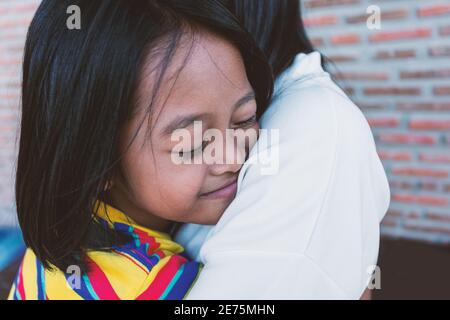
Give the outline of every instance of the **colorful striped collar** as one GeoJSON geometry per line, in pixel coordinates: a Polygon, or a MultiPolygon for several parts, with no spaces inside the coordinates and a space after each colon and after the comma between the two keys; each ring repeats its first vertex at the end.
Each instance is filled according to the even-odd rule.
{"type": "Polygon", "coordinates": [[[175,252],[181,252],[185,249],[180,245],[173,241],[169,233],[153,230],[145,227],[138,224],[132,219],[123,212],[109,204],[100,200],[95,201],[94,213],[97,212],[95,217],[98,221],[99,217],[102,223],[106,223],[112,228],[120,231],[129,233],[133,233],[132,230],[138,230],[140,235],[146,235],[153,238],[158,239],[158,242],[169,245],[171,250],[175,250],[175,252]]]}

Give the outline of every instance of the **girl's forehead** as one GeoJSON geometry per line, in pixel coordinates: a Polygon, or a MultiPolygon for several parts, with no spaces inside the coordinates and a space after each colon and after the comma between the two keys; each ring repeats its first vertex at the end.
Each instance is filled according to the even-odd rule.
{"type": "Polygon", "coordinates": [[[169,121],[171,116],[189,112],[212,112],[226,109],[232,105],[236,98],[244,92],[248,92],[251,88],[247,78],[245,68],[242,57],[238,49],[228,41],[210,32],[201,32],[193,35],[185,34],[181,37],[179,43],[165,70],[158,70],[158,66],[162,65],[165,57],[160,51],[159,57],[150,54],[145,65],[144,76],[140,78],[138,89],[139,101],[137,107],[143,111],[148,110],[152,115],[153,121],[152,126],[159,127],[159,122],[169,121]],[[159,71],[163,73],[162,80],[158,82],[159,71]]]}

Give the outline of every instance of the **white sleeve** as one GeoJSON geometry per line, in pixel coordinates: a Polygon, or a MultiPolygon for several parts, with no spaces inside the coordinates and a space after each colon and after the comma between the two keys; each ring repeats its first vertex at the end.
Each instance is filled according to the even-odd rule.
{"type": "Polygon", "coordinates": [[[389,205],[390,193],[384,169],[377,154],[371,130],[361,111],[347,97],[336,90],[319,85],[311,85],[293,89],[272,105],[262,120],[262,127],[266,129],[279,129],[279,141],[272,142],[261,136],[240,172],[238,194],[214,228],[208,230],[206,240],[200,250],[200,259],[205,265],[187,299],[359,299],[370,279],[368,269],[377,263],[379,240],[379,224],[389,205]],[[272,174],[262,174],[266,165],[260,161],[249,161],[267,150],[276,151],[278,169],[272,174]]]}

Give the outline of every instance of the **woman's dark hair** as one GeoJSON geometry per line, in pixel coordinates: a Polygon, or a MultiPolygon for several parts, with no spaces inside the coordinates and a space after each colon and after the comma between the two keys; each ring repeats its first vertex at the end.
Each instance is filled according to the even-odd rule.
{"type": "MultiPolygon", "coordinates": [[[[293,61],[296,54],[301,53],[308,54],[315,50],[306,33],[302,20],[301,13],[300,0],[222,0],[229,10],[234,13],[245,29],[251,33],[259,46],[265,54],[273,70],[274,77],[279,76],[293,61]]],[[[326,63],[329,63],[328,59],[322,54],[322,67],[326,70],[326,63]]]]}
{"type": "Polygon", "coordinates": [[[241,51],[248,78],[255,91],[259,116],[263,113],[271,97],[273,82],[270,67],[253,39],[240,25],[234,16],[217,0],[44,0],[40,5],[28,30],[23,65],[22,110],[19,150],[16,179],[16,203],[19,222],[26,242],[46,268],[56,267],[65,271],[69,265],[77,264],[86,271],[85,254],[91,250],[110,250],[112,246],[129,241],[127,237],[99,224],[93,217],[97,211],[96,200],[101,198],[104,187],[118,167],[122,155],[118,149],[119,134],[134,108],[134,99],[140,71],[149,51],[164,42],[164,47],[157,50],[162,56],[159,61],[157,89],[186,27],[204,28],[216,33],[233,43],[241,51]],[[73,5],[79,6],[81,16],[81,28],[69,30],[66,24],[68,17],[67,8],[73,5]]]}

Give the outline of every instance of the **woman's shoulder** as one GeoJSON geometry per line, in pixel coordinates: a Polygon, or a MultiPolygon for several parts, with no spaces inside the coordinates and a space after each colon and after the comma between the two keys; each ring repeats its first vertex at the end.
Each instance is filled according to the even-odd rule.
{"type": "Polygon", "coordinates": [[[86,261],[88,270],[85,274],[78,265],[69,266],[65,271],[54,267],[50,270],[45,269],[31,249],[27,249],[21,264],[10,294],[10,299],[48,299],[52,300],[69,299],[103,300],[130,299],[182,299],[187,293],[202,267],[196,262],[191,262],[183,254],[175,253],[165,250],[148,251],[148,246],[140,247],[118,247],[111,251],[106,252],[100,251],[92,251],[87,254],[86,261]]]}
{"type": "Polygon", "coordinates": [[[368,130],[367,122],[363,114],[359,108],[348,96],[331,77],[329,73],[322,68],[321,61],[321,56],[319,52],[315,51],[308,54],[301,53],[296,56],[292,65],[279,76],[276,81],[274,96],[270,105],[261,119],[261,126],[264,128],[278,127],[283,128],[293,128],[300,129],[298,121],[305,121],[314,122],[316,130],[330,130],[335,126],[339,125],[343,127],[349,126],[354,128],[358,127],[366,131],[368,130]],[[333,126],[329,127],[332,122],[333,126]]]}
{"type": "Polygon", "coordinates": [[[260,123],[263,129],[279,129],[280,140],[287,140],[300,144],[303,138],[315,133],[330,138],[322,142],[334,145],[346,138],[356,139],[360,138],[372,142],[373,138],[369,124],[362,111],[326,74],[325,76],[310,77],[312,78],[297,83],[293,83],[283,91],[280,91],[262,117],[260,123]]]}

